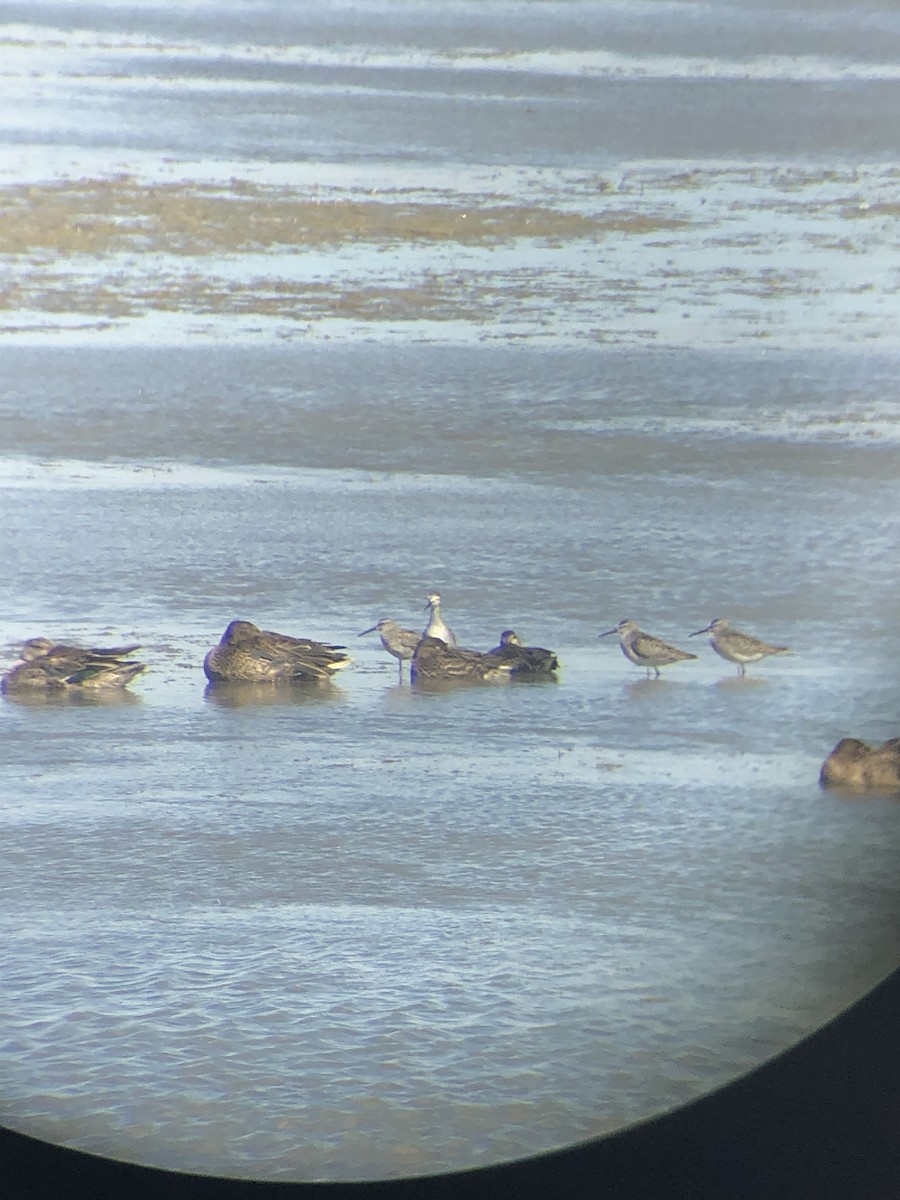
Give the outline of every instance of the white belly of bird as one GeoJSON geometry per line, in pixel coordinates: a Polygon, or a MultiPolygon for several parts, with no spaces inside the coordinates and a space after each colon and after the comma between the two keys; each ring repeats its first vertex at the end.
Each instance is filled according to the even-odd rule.
{"type": "Polygon", "coordinates": [[[719,639],[711,642],[713,649],[723,658],[734,663],[743,664],[755,662],[765,657],[768,651],[737,643],[719,639]]]}

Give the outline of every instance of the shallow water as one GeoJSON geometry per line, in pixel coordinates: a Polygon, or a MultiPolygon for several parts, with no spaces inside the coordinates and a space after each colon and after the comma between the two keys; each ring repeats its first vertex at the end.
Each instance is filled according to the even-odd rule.
{"type": "Polygon", "coordinates": [[[255,6],[252,29],[239,6],[28,6],[0,92],[28,79],[30,102],[0,102],[4,208],[0,426],[0,636],[10,663],[25,636],[141,645],[148,669],[117,702],[0,705],[3,836],[0,1115],[6,1124],[64,1143],[158,1166],[275,1179],[362,1179],[435,1172],[507,1160],[609,1131],[702,1094],[788,1046],[862,993],[897,963],[899,801],[825,794],[816,785],[819,763],[840,736],[894,737],[898,440],[894,132],[897,16],[873,10],[859,23],[818,4],[766,19],[738,6],[658,7],[651,37],[640,5],[453,5],[439,21],[427,5],[255,6]],[[561,656],[559,681],[419,694],[365,629],[385,614],[416,628],[436,586],[461,643],[486,650],[506,627],[561,656]],[[233,617],[349,646],[355,662],[329,688],[293,692],[207,690],[202,656],[233,617]],[[649,681],[598,633],[626,616],[699,656],[649,681]],[[692,633],[719,614],[793,651],[737,674],[692,633]],[[631,115],[627,128],[599,121],[605,103],[631,115]],[[673,119],[686,95],[703,121],[673,119]]]}

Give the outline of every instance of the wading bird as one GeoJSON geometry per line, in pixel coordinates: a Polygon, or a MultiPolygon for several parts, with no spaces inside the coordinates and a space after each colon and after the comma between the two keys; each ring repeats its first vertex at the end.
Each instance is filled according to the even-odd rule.
{"type": "Polygon", "coordinates": [[[744,675],[747,664],[757,662],[768,656],[791,652],[787,647],[771,645],[751,635],[735,629],[725,619],[715,619],[706,627],[688,635],[692,638],[708,632],[710,645],[719,656],[737,665],[739,674],[744,675]]]}
{"type": "Polygon", "coordinates": [[[617,634],[623,654],[635,665],[646,668],[649,677],[651,669],[657,678],[660,676],[660,667],[691,659],[696,659],[696,655],[682,651],[658,638],[641,631],[633,620],[622,620],[616,628],[602,632],[599,637],[617,634]]]}
{"type": "Polygon", "coordinates": [[[456,636],[443,620],[440,610],[441,598],[439,593],[434,592],[428,595],[425,608],[430,614],[429,621],[421,637],[431,637],[441,639],[448,647],[455,647],[457,643],[456,636]]]}
{"type": "Polygon", "coordinates": [[[378,631],[383,648],[398,660],[400,677],[402,678],[404,661],[411,660],[422,635],[416,632],[400,626],[392,619],[382,618],[373,626],[357,635],[359,637],[378,631]]]}

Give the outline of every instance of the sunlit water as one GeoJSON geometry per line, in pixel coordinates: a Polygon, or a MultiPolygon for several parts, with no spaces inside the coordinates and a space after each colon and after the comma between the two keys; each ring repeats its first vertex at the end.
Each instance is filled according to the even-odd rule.
{"type": "Polygon", "coordinates": [[[148,669],[116,703],[2,703],[0,1113],[4,1123],[58,1142],[158,1166],[273,1179],[361,1179],[436,1172],[507,1160],[603,1133],[698,1096],[783,1049],[845,1006],[896,964],[900,801],[822,793],[818,765],[840,736],[897,736],[897,398],[895,185],[898,17],[875,9],[856,22],[823,4],[768,17],[750,7],[574,4],[402,5],[265,5],[110,5],[13,7],[0,98],[0,182],[22,224],[0,229],[9,286],[1,303],[0,634],[10,663],[25,636],[141,645],[148,669]],[[417,628],[434,587],[462,644],[487,650],[505,627],[561,656],[559,681],[418,694],[366,629],[383,615],[417,628]],[[355,662],[329,689],[207,693],[202,657],[233,617],[349,646],[355,662]],[[431,227],[250,246],[245,227],[275,220],[268,187],[282,204],[421,204],[431,227]],[[211,187],[230,213],[249,186],[251,207],[210,246],[205,220],[137,239],[154,212],[148,188],[170,181],[187,211],[211,187]],[[601,633],[625,616],[699,656],[647,681],[601,633]],[[738,676],[694,632],[718,615],[792,650],[738,676]],[[494,240],[466,240],[462,214],[502,202],[511,215],[494,240]],[[120,245],[106,226],[78,246],[77,205],[113,213],[131,239],[120,245]],[[545,233],[532,239],[517,222],[527,206],[545,233]],[[570,213],[607,224],[571,234],[570,213]]]}

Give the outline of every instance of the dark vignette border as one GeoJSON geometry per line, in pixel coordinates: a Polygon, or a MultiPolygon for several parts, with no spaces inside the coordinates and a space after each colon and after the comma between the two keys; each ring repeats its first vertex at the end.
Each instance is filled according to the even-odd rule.
{"type": "Polygon", "coordinates": [[[8,1200],[313,1200],[517,1200],[521,1197],[564,1198],[597,1197],[603,1200],[887,1200],[900,1198],[900,968],[856,1004],[787,1051],[725,1087],[679,1109],[604,1138],[536,1158],[475,1171],[393,1181],[308,1184],[260,1182],[180,1174],[96,1157],[0,1129],[0,1193],[8,1200]]]}

